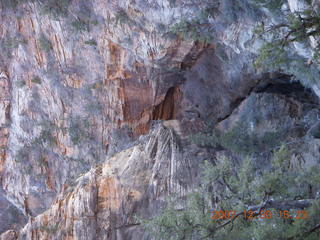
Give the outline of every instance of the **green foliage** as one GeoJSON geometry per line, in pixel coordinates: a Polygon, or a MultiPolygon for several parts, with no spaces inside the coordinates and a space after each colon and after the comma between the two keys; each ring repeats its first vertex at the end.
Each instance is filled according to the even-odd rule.
{"type": "Polygon", "coordinates": [[[196,193],[190,195],[187,201],[188,211],[179,211],[176,209],[173,201],[169,203],[167,208],[163,212],[162,214],[155,218],[151,220],[145,220],[142,222],[146,230],[157,240],[162,240],[187,239],[191,239],[195,236],[204,237],[210,234],[211,228],[213,231],[215,224],[210,218],[210,214],[208,214],[208,209],[205,209],[205,202],[203,197],[200,194],[196,193]]]}
{"type": "Polygon", "coordinates": [[[97,26],[99,24],[98,20],[94,20],[90,22],[92,23],[91,24],[95,26],[97,26]]]}
{"type": "Polygon", "coordinates": [[[59,225],[57,222],[56,224],[50,225],[44,225],[40,226],[40,230],[44,232],[46,232],[51,235],[56,233],[59,229],[59,225]]]}
{"type": "Polygon", "coordinates": [[[289,159],[290,156],[289,155],[288,149],[287,149],[283,146],[281,146],[279,150],[275,152],[272,161],[272,165],[277,172],[279,173],[284,172],[288,169],[290,164],[289,159]]]}
{"type": "Polygon", "coordinates": [[[118,26],[118,24],[122,25],[130,22],[131,19],[129,17],[124,9],[119,9],[121,10],[118,10],[115,16],[114,21],[114,25],[117,26],[118,26]]]}
{"type": "MultiPolygon", "coordinates": [[[[302,47],[312,49],[310,42],[310,37],[314,37],[316,38],[320,36],[320,15],[313,7],[310,2],[306,1],[307,7],[303,12],[285,13],[282,16],[283,21],[278,24],[265,25],[264,23],[258,25],[255,32],[257,38],[264,41],[264,43],[260,50],[258,58],[256,59],[255,66],[259,71],[281,71],[295,77],[295,80],[299,79],[303,85],[307,86],[307,87],[317,82],[320,76],[319,66],[320,62],[319,54],[320,46],[318,42],[314,50],[313,59],[306,59],[296,53],[294,44],[299,43],[302,47]]],[[[271,7],[280,10],[279,6],[282,5],[282,1],[276,2],[264,0],[255,0],[261,3],[269,5],[271,7]]]]}
{"type": "Polygon", "coordinates": [[[214,129],[213,131],[206,133],[199,133],[191,136],[190,138],[192,142],[200,146],[205,147],[219,147],[219,146],[232,151],[239,154],[248,155],[259,153],[265,151],[269,151],[276,147],[280,144],[282,136],[281,132],[277,131],[273,132],[266,132],[261,136],[257,136],[254,132],[250,132],[247,126],[242,123],[238,123],[231,129],[225,133],[221,133],[214,129]]]}
{"type": "Polygon", "coordinates": [[[206,161],[203,167],[201,186],[197,191],[187,195],[186,201],[176,198],[172,199],[158,216],[148,220],[144,219],[141,220],[142,225],[152,237],[159,240],[202,239],[234,240],[251,239],[263,240],[268,239],[298,239],[311,240],[316,239],[320,229],[318,227],[315,231],[311,230],[319,224],[320,218],[319,212],[320,202],[315,193],[320,190],[319,174],[320,166],[315,166],[308,169],[291,169],[289,165],[290,153],[285,147],[281,147],[274,155],[270,165],[260,171],[254,160],[250,158],[245,159],[242,163],[238,164],[225,157],[218,158],[214,163],[206,161]],[[266,205],[266,201],[285,203],[289,200],[293,201],[302,196],[309,200],[312,206],[305,209],[310,217],[306,219],[285,219],[278,214],[279,210],[291,210],[292,215],[297,212],[292,205],[266,205]],[[226,219],[210,219],[210,211],[214,206],[216,210],[235,210],[239,215],[232,220],[226,219]],[[255,205],[257,217],[250,219],[244,217],[243,210],[252,209],[255,205]],[[263,211],[259,212],[259,205],[265,211],[270,210],[273,218],[267,219],[259,219],[263,211]],[[313,194],[306,194],[310,189],[312,185],[313,194]],[[183,204],[178,208],[177,203],[183,204]]]}
{"type": "Polygon", "coordinates": [[[102,105],[98,102],[90,102],[92,103],[87,103],[89,104],[85,105],[85,111],[95,114],[93,113],[101,113],[102,109],[102,105]]]}
{"type": "Polygon", "coordinates": [[[68,15],[68,8],[71,3],[71,0],[44,0],[41,5],[43,15],[44,14],[45,14],[49,15],[54,18],[65,17],[68,15]]]}
{"type": "Polygon", "coordinates": [[[212,36],[210,31],[210,27],[208,28],[198,20],[196,19],[190,21],[185,19],[182,19],[181,21],[175,24],[171,27],[170,32],[181,37],[185,40],[191,40],[204,42],[208,42],[212,41],[212,36]]]}
{"type": "MultiPolygon", "coordinates": [[[[98,21],[96,20],[91,20],[90,15],[83,15],[81,18],[77,17],[76,20],[72,21],[71,24],[72,27],[74,31],[79,32],[89,32],[91,28],[92,25],[96,26],[97,24],[98,26],[98,21]]],[[[92,39],[87,41],[84,43],[91,45],[95,45],[95,40],[92,39]]]]}
{"type": "Polygon", "coordinates": [[[80,32],[89,31],[90,29],[89,23],[85,21],[78,19],[76,20],[72,22],[71,21],[71,25],[76,31],[80,32]]]}
{"type": "MultiPolygon", "coordinates": [[[[53,124],[53,123],[49,121],[45,121],[43,122],[38,125],[42,127],[40,134],[29,143],[17,151],[17,155],[16,153],[15,158],[16,161],[21,163],[26,162],[28,162],[29,156],[29,155],[35,148],[39,150],[40,149],[44,147],[45,145],[52,146],[56,145],[56,140],[54,136],[53,132],[59,128],[53,124]]],[[[25,173],[30,173],[32,170],[32,166],[27,166],[23,169],[25,173]]],[[[39,159],[38,159],[40,164],[43,164],[43,156],[41,155],[39,159]]]]}
{"type": "Polygon", "coordinates": [[[47,52],[47,53],[51,51],[53,48],[51,43],[49,39],[48,40],[44,34],[41,34],[40,38],[39,39],[39,45],[41,49],[42,50],[47,52]]]}
{"type": "Polygon", "coordinates": [[[290,188],[293,187],[295,188],[295,193],[297,193],[298,189],[294,182],[292,176],[297,175],[293,172],[289,172],[290,163],[289,160],[290,155],[287,149],[283,145],[279,150],[275,152],[271,164],[271,171],[268,169],[263,171],[264,175],[262,180],[261,178],[257,187],[257,191],[261,196],[265,194],[271,194],[280,198],[283,197],[290,197],[290,188]],[[288,172],[287,176],[283,177],[282,174],[288,172]]]}
{"type": "Polygon", "coordinates": [[[36,0],[0,0],[0,5],[1,7],[6,9],[7,8],[14,9],[14,10],[21,4],[29,2],[33,2],[36,0]]]}
{"type": "Polygon", "coordinates": [[[193,143],[203,147],[217,147],[217,146],[219,143],[219,138],[216,131],[212,132],[214,133],[198,133],[190,136],[190,141],[193,143]]]}
{"type": "Polygon", "coordinates": [[[40,134],[29,144],[34,147],[37,146],[42,146],[45,144],[49,144],[47,145],[52,146],[56,145],[56,140],[54,136],[54,133],[58,128],[55,124],[49,121],[43,121],[38,125],[41,126],[41,130],[40,134]]]}
{"type": "Polygon", "coordinates": [[[97,44],[96,40],[92,39],[85,41],[84,43],[91,46],[97,46],[97,44]]]}
{"type": "Polygon", "coordinates": [[[253,0],[253,2],[257,4],[260,7],[264,7],[270,10],[271,11],[279,11],[281,7],[286,1],[287,0],[253,0]]]}
{"type": "Polygon", "coordinates": [[[41,131],[40,135],[36,138],[35,139],[33,143],[34,144],[44,144],[46,143],[50,145],[51,146],[55,144],[56,142],[56,141],[52,133],[51,129],[45,129],[41,131]]]}
{"type": "Polygon", "coordinates": [[[287,53],[287,48],[281,46],[281,45],[278,40],[278,42],[274,43],[265,43],[260,49],[259,55],[254,64],[255,68],[260,69],[262,69],[266,67],[269,69],[274,70],[279,70],[280,67],[288,61],[289,57],[287,53]]]}
{"type": "Polygon", "coordinates": [[[41,78],[38,76],[34,76],[31,80],[31,82],[38,84],[41,84],[41,78]]]}
{"type": "Polygon", "coordinates": [[[169,6],[172,8],[176,6],[176,1],[178,0],[169,0],[169,6]]]}
{"type": "Polygon", "coordinates": [[[184,17],[180,19],[181,20],[169,28],[169,33],[179,36],[185,40],[190,40],[197,41],[205,43],[210,43],[213,39],[213,27],[209,20],[209,19],[214,17],[219,11],[219,1],[214,0],[210,1],[204,2],[204,7],[199,8],[199,9],[195,14],[190,17],[184,17]]]}
{"type": "Polygon", "coordinates": [[[18,36],[12,37],[8,35],[7,35],[2,39],[0,41],[0,45],[2,52],[7,56],[5,57],[11,58],[12,56],[12,51],[17,48],[18,48],[20,44],[27,44],[27,40],[22,37],[23,36],[18,36]]]}
{"type": "Polygon", "coordinates": [[[81,142],[87,139],[87,140],[90,139],[91,135],[89,131],[88,131],[90,128],[90,124],[88,120],[86,119],[72,118],[70,122],[70,125],[68,129],[69,135],[71,140],[73,144],[77,145],[81,142]]]}
{"type": "Polygon", "coordinates": [[[5,8],[10,8],[14,9],[19,5],[20,1],[10,0],[1,0],[0,3],[1,3],[1,7],[7,9],[5,8]]]}

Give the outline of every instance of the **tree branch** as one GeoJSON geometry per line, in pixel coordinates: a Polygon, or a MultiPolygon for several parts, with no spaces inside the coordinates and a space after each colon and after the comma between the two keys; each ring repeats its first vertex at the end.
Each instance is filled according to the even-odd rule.
{"type": "Polygon", "coordinates": [[[125,227],[130,227],[134,226],[141,225],[141,223],[130,223],[132,224],[127,224],[116,227],[115,228],[115,229],[119,229],[125,227]]]}
{"type": "MultiPolygon", "coordinates": [[[[263,208],[285,209],[303,209],[311,206],[313,200],[311,199],[303,199],[301,200],[294,200],[276,201],[270,200],[265,202],[265,203],[263,206],[263,208]]],[[[257,210],[262,206],[260,205],[256,206],[249,207],[250,212],[251,211],[255,211],[257,210]]]]}
{"type": "Polygon", "coordinates": [[[317,225],[308,231],[301,235],[297,235],[289,238],[287,240],[302,239],[306,238],[307,237],[311,234],[320,229],[320,224],[317,225]]]}

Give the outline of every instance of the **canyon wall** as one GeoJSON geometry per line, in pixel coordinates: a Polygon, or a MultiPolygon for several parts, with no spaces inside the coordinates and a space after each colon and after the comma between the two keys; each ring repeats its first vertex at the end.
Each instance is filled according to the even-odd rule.
{"type": "MultiPolygon", "coordinates": [[[[224,150],[218,152],[192,144],[187,136],[201,131],[208,123],[224,131],[230,130],[239,121],[246,122],[246,131],[255,131],[262,136],[266,131],[273,132],[285,129],[282,139],[298,142],[317,121],[318,108],[317,84],[306,90],[298,83],[292,84],[288,76],[277,73],[258,73],[252,65],[261,43],[252,37],[257,22],[271,18],[268,12],[255,7],[250,1],[222,1],[216,14],[208,19],[213,38],[205,43],[188,39],[172,32],[172,26],[184,17],[197,13],[213,1],[169,0],[71,0],[60,0],[58,5],[51,5],[54,1],[27,1],[14,7],[4,0],[0,4],[0,147],[0,162],[1,190],[0,221],[7,221],[1,230],[1,239],[140,239],[147,236],[135,219],[135,215],[151,218],[159,212],[167,196],[174,194],[183,195],[197,187],[200,167],[204,160],[222,154],[231,154],[224,150]]],[[[315,163],[319,148],[318,139],[311,137],[310,141],[301,144],[303,151],[296,153],[297,162],[302,159],[309,164],[315,163]]],[[[262,154],[256,161],[262,161],[266,157],[262,154]]],[[[290,7],[294,7],[294,1],[289,1],[290,7]]]]}

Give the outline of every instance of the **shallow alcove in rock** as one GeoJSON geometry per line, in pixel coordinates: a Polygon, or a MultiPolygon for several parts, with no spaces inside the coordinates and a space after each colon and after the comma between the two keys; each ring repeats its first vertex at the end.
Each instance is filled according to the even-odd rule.
{"type": "MultiPolygon", "coordinates": [[[[307,136],[307,133],[315,138],[319,138],[319,102],[314,92],[310,89],[304,87],[298,82],[292,82],[290,76],[282,75],[278,76],[261,80],[257,86],[251,89],[248,95],[239,101],[230,115],[223,119],[217,124],[216,129],[220,131],[219,142],[224,148],[229,150],[234,153],[246,155],[255,154],[268,157],[270,152],[282,145],[284,145],[291,149],[295,149],[297,155],[304,156],[306,162],[313,162],[317,158],[306,156],[312,150],[301,150],[303,147],[308,149],[317,148],[317,143],[307,136]]],[[[261,165],[265,160],[262,156],[261,161],[261,165]]]]}
{"type": "Polygon", "coordinates": [[[177,87],[172,87],[168,89],[168,90],[163,101],[154,108],[152,114],[152,120],[171,120],[176,118],[177,116],[178,109],[177,107],[179,103],[180,95],[180,89],[177,87]]]}
{"type": "Polygon", "coordinates": [[[282,95],[293,98],[299,101],[304,103],[315,104],[319,104],[319,102],[318,98],[314,92],[310,89],[303,86],[300,82],[296,81],[292,81],[292,77],[288,75],[280,74],[278,74],[278,75],[265,81],[262,81],[254,90],[254,92],[259,93],[265,92],[268,93],[273,93],[282,95]]]}

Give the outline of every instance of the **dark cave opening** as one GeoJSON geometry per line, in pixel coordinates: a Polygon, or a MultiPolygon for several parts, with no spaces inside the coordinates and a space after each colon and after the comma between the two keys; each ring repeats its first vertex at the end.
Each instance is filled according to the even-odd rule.
{"type": "Polygon", "coordinates": [[[280,76],[263,82],[257,86],[253,90],[253,92],[260,93],[264,92],[269,93],[273,93],[283,95],[289,97],[291,97],[302,102],[307,102],[315,104],[319,104],[318,98],[315,93],[311,89],[304,86],[298,81],[291,81],[292,77],[287,75],[280,75],[280,76]]]}
{"type": "Polygon", "coordinates": [[[177,104],[179,97],[179,95],[180,91],[178,87],[172,87],[168,89],[168,90],[163,101],[154,108],[152,114],[152,120],[171,120],[176,118],[177,116],[177,104]]]}

